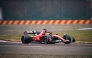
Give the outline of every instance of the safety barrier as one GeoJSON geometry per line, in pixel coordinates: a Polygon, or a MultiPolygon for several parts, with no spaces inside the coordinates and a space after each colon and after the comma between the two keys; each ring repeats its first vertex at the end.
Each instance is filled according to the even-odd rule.
{"type": "Polygon", "coordinates": [[[18,25],[27,24],[92,24],[92,20],[0,20],[0,25],[4,24],[2,25],[10,24],[8,25],[13,24],[20,24],[18,25]]]}

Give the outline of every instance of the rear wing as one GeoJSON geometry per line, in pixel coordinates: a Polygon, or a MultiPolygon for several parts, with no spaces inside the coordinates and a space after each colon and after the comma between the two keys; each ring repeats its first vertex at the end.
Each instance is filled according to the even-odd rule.
{"type": "MultiPolygon", "coordinates": [[[[39,34],[41,32],[35,31],[24,31],[24,34],[39,34]]],[[[46,32],[46,34],[49,34],[49,32],[46,32]]]]}
{"type": "Polygon", "coordinates": [[[39,32],[36,31],[24,31],[24,34],[35,34],[39,32]]]}

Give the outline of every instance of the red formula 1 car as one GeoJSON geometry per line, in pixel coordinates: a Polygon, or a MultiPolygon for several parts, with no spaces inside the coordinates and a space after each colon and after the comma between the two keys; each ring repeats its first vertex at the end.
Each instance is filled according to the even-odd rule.
{"type": "Polygon", "coordinates": [[[62,42],[66,44],[70,44],[71,42],[75,42],[75,39],[69,35],[68,34],[64,34],[64,36],[62,37],[57,34],[53,35],[52,32],[49,32],[45,29],[44,28],[41,32],[35,31],[25,31],[23,37],[22,35],[21,40],[23,44],[34,43],[39,43],[44,44],[53,43],[53,44],[57,43],[62,42]],[[33,36],[28,35],[30,34],[33,34],[33,36]],[[49,34],[46,34],[47,33],[49,34]]]}

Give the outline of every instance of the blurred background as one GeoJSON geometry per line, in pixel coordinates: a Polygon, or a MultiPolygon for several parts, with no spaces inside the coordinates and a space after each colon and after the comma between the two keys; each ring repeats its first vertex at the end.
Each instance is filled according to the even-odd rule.
{"type": "Polygon", "coordinates": [[[67,19],[72,20],[81,20],[81,19],[85,20],[92,19],[92,0],[0,0],[0,20],[52,20],[50,19],[57,20],[61,20],[65,19],[63,20],[69,20],[67,19]]]}

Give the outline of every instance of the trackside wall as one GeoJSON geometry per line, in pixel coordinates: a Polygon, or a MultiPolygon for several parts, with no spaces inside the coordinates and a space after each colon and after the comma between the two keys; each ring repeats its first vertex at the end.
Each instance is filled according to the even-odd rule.
{"type": "Polygon", "coordinates": [[[91,19],[91,5],[90,1],[92,0],[0,0],[0,8],[2,8],[3,13],[2,17],[3,15],[3,20],[82,20],[82,19],[84,20],[91,19]]]}

